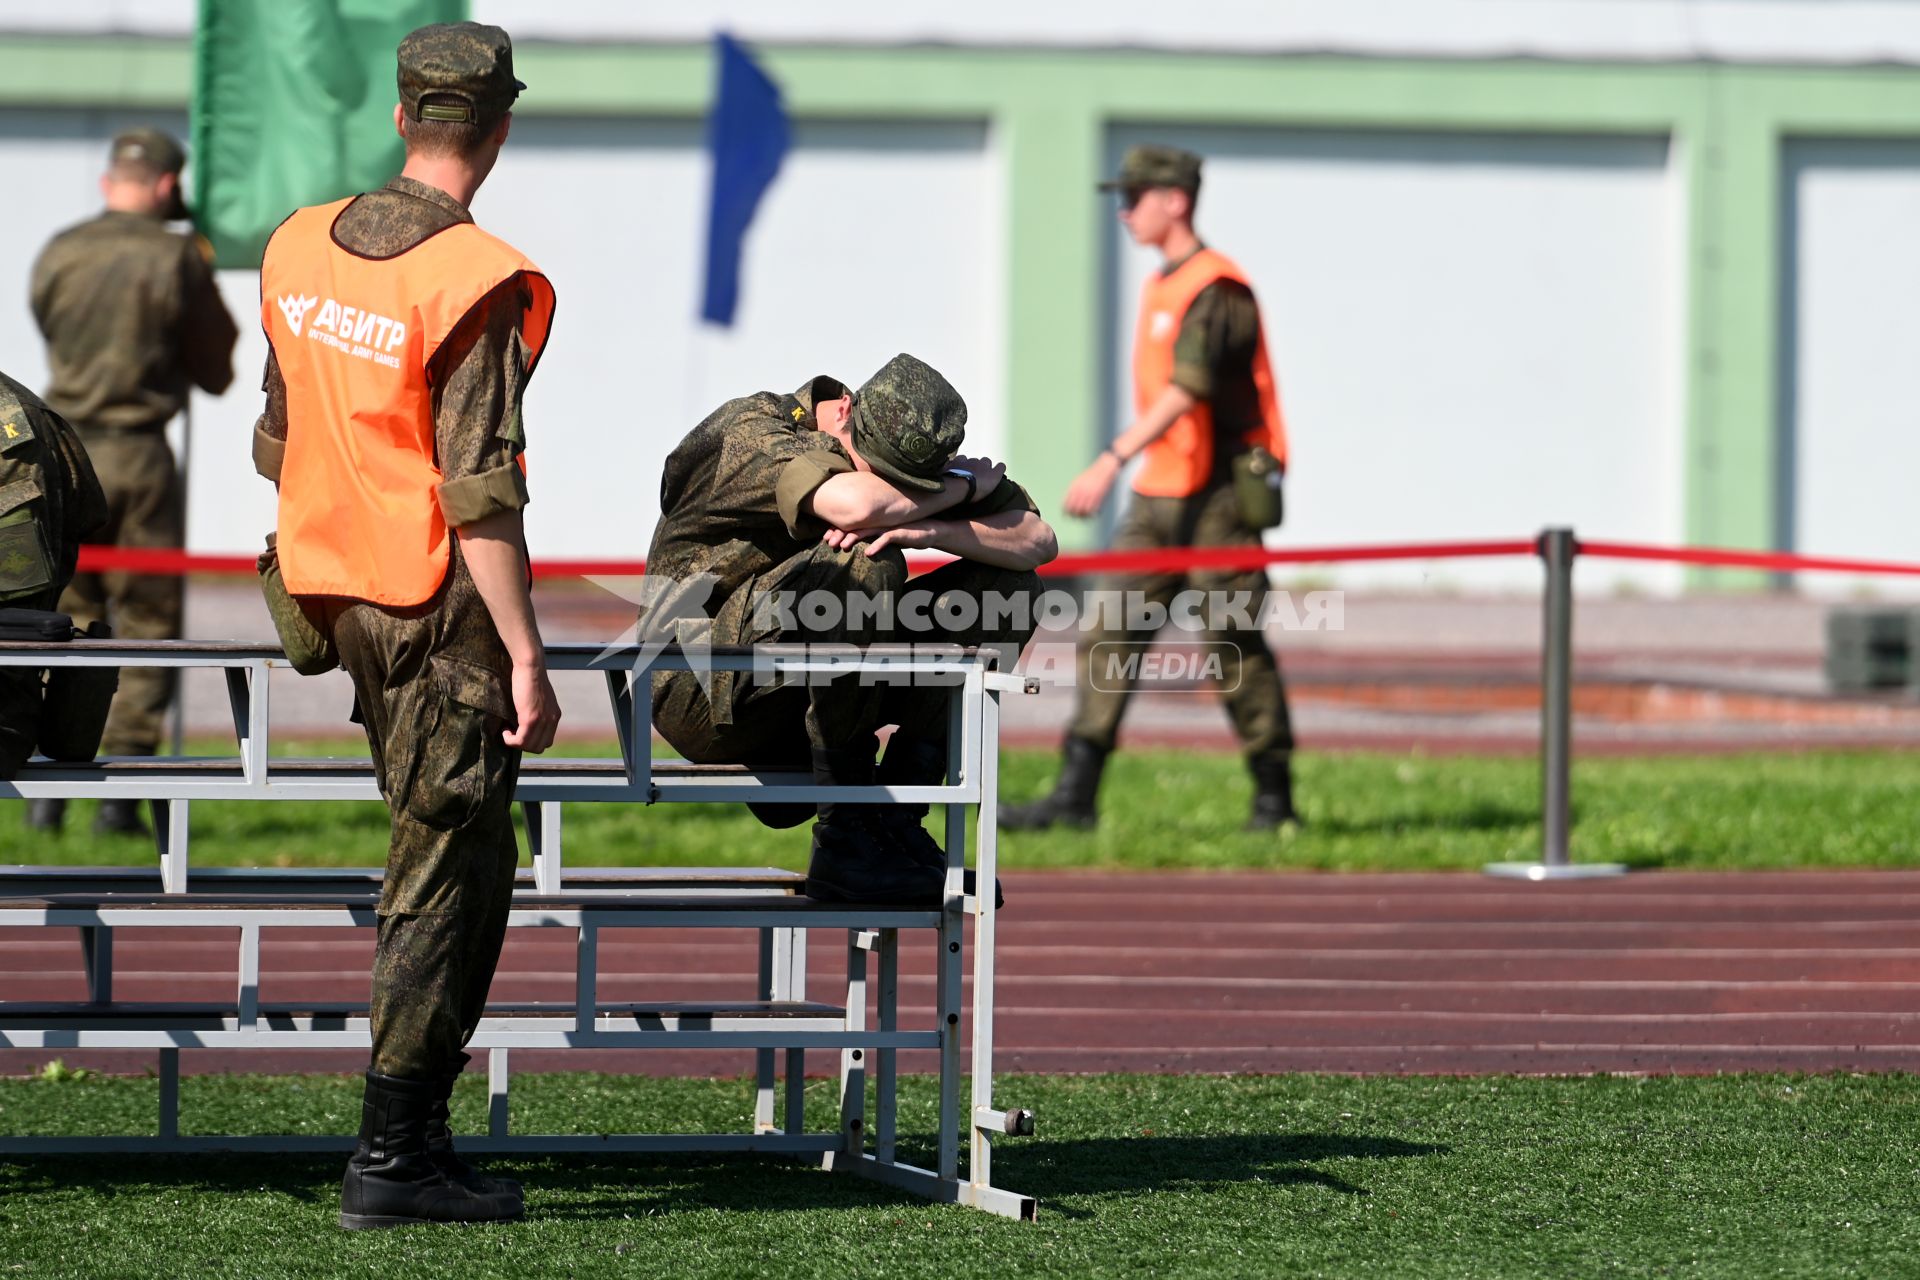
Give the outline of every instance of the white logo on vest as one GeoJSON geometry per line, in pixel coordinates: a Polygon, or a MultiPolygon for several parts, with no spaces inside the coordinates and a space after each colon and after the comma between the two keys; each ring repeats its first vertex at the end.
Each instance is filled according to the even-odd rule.
{"type": "Polygon", "coordinates": [[[410,328],[404,322],[363,309],[344,305],[332,298],[304,297],[292,293],[277,299],[295,337],[299,337],[309,311],[317,304],[319,309],[305,335],[309,339],[348,355],[394,369],[401,368],[400,357],[392,353],[405,344],[410,328]]]}
{"type": "Polygon", "coordinates": [[[280,297],[277,301],[295,337],[300,336],[306,313],[320,301],[317,296],[302,297],[290,294],[280,297]]]}

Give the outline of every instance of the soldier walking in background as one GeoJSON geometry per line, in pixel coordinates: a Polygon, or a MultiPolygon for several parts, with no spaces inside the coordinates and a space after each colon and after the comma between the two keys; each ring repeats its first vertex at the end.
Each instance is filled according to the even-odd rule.
{"type": "MultiPolygon", "coordinates": [[[[1286,460],[1286,438],[1257,305],[1245,275],[1231,260],[1203,245],[1193,230],[1201,157],[1170,147],[1142,146],[1128,150],[1118,179],[1100,185],[1121,195],[1120,218],[1137,243],[1160,250],[1165,261],[1144,290],[1134,352],[1135,419],[1069,487],[1063,506],[1071,516],[1097,515],[1126,464],[1144,454],[1112,549],[1138,551],[1180,547],[1260,546],[1262,529],[1280,524],[1280,480],[1286,460]]],[[[1083,631],[1078,647],[1076,708],[1065,739],[1063,769],[1052,793],[1032,803],[1002,808],[1001,826],[1013,830],[1094,825],[1099,782],[1132,692],[1134,665],[1110,660],[1150,644],[1154,636],[1109,615],[1105,627],[1083,631]]],[[[1211,607],[1204,639],[1221,659],[1224,697],[1256,786],[1249,831],[1299,822],[1292,799],[1290,717],[1278,665],[1260,630],[1211,607]]],[[[1183,588],[1252,599],[1255,619],[1269,587],[1264,570],[1129,574],[1106,585],[1165,608],[1183,588]]]]}
{"type": "MultiPolygon", "coordinates": [[[[32,271],[30,306],[46,341],[50,374],[45,401],[77,429],[106,495],[107,517],[94,540],[120,547],[177,548],[184,543],[184,516],[175,459],[163,431],[186,403],[191,386],[219,395],[230,385],[236,328],[217,291],[205,242],[198,235],[171,230],[167,222],[188,217],[179,183],[186,156],[179,143],[159,130],[136,129],[115,137],[101,188],[106,208],[99,216],[61,232],[43,249],[32,271]]],[[[183,585],[179,576],[115,571],[75,576],[60,604],[80,624],[107,618],[122,639],[149,640],[179,636],[183,585]]],[[[171,669],[135,668],[124,671],[101,747],[108,756],[154,755],[178,678],[171,669]]],[[[136,800],[106,800],[101,805],[95,830],[128,833],[144,831],[136,800]]],[[[46,830],[60,827],[65,801],[36,799],[29,807],[28,824],[46,830]]]]}
{"type": "MultiPolygon", "coordinates": [[[[548,337],[556,296],[546,277],[511,246],[476,227],[467,207],[499,158],[519,90],[506,31],[462,22],[420,28],[400,43],[396,126],[406,141],[406,168],[381,190],[292,213],[271,238],[262,267],[262,317],[272,348],[253,453],[257,469],[280,485],[277,544],[284,605],[305,617],[350,676],[392,825],[371,982],[372,1047],[359,1138],[343,1179],[340,1225],[351,1229],[519,1218],[524,1213],[520,1184],[479,1174],[454,1153],[448,1101],[484,1007],[505,936],[518,851],[510,812],[522,753],[549,747],[560,717],[530,599],[525,540],[522,395],[548,337]]],[[[286,608],[274,612],[286,638],[286,608]]]]}

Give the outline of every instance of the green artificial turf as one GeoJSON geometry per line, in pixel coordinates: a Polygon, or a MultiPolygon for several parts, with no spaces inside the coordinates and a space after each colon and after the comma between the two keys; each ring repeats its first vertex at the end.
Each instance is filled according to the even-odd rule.
{"type": "MultiPolygon", "coordinates": [[[[1024,1224],[928,1203],[873,1185],[759,1157],[543,1157],[490,1162],[526,1182],[530,1218],[516,1225],[345,1234],[335,1227],[339,1157],[0,1157],[0,1276],[147,1277],[745,1276],[816,1277],[1196,1276],[1529,1277],[1543,1276],[1894,1277],[1920,1272],[1920,1220],[1913,1211],[1920,1166],[1912,1138],[1920,1077],[1880,1076],[1553,1079],[1090,1077],[1004,1079],[998,1096],[1038,1111],[1041,1136],[999,1144],[995,1181],[1040,1199],[1040,1220],[1024,1224]]],[[[544,1075],[515,1082],[515,1125],[533,1129],[743,1128],[749,1091],[743,1082],[544,1075]]],[[[186,1129],[344,1131],[356,1109],[355,1082],[337,1077],[204,1077],[183,1085],[186,1129]]],[[[0,1081],[0,1131],[78,1133],[151,1122],[155,1081],[90,1077],[0,1081]]],[[[924,1145],[933,1125],[931,1082],[907,1080],[901,1124],[924,1145]]],[[[456,1122],[476,1123],[482,1099],[473,1080],[458,1100],[456,1122]]],[[[809,1087],[824,1114],[830,1082],[809,1087]]]]}
{"type": "MultiPolygon", "coordinates": [[[[1102,823],[1092,832],[1007,833],[1001,844],[1006,868],[1154,868],[1378,870],[1473,869],[1489,861],[1538,857],[1539,768],[1530,759],[1306,752],[1297,759],[1298,795],[1309,827],[1282,835],[1241,833],[1251,786],[1237,757],[1225,754],[1144,750],[1117,754],[1102,791],[1102,823]]],[[[1574,858],[1683,869],[1908,866],[1920,861],[1920,835],[1907,801],[1920,761],[1910,752],[1830,752],[1586,760],[1574,768],[1574,858]]],[[[580,804],[565,810],[565,857],[575,865],[773,865],[802,868],[808,851],[807,831],[769,831],[737,806],[580,804]]],[[[192,806],[193,860],[201,865],[376,865],[384,860],[387,821],[378,804],[211,802],[192,806]]],[[[93,805],[78,801],[61,838],[9,837],[3,862],[129,864],[152,859],[150,840],[94,837],[88,831],[93,805]]],[[[1051,752],[1007,751],[1003,759],[1002,803],[1031,798],[1049,786],[1057,763],[1051,752]]],[[[18,832],[20,802],[0,802],[0,832],[18,832]]]]}

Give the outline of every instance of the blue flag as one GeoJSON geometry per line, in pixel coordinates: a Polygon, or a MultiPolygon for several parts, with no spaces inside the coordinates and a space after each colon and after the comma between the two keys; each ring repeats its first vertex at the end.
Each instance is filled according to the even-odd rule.
{"type": "Polygon", "coordinates": [[[789,124],[778,89],[741,46],[725,33],[714,37],[719,76],[716,97],[709,120],[708,143],[713,165],[702,318],[721,325],[732,324],[738,299],[740,262],[744,237],[758,205],[779,170],[790,141],[789,124]]]}

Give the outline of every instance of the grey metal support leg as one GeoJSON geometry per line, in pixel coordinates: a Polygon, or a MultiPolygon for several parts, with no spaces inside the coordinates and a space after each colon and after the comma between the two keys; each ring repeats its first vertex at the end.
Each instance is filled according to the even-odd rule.
{"type": "MultiPolygon", "coordinates": [[[[875,1070],[875,1155],[880,1161],[893,1162],[896,1151],[897,1099],[897,1049],[882,1048],[877,1051],[875,1070]]],[[[878,1024],[883,1034],[898,1031],[898,929],[880,930],[879,958],[878,1024]]]]}
{"type": "MultiPolygon", "coordinates": [[[[856,1159],[863,1153],[865,1142],[865,1102],[868,1046],[843,1048],[841,1056],[840,1079],[840,1132],[843,1144],[843,1158],[856,1159]]],[[[865,1031],[867,1013],[868,956],[878,943],[878,933],[870,930],[849,930],[847,950],[847,983],[844,1020],[847,1031],[865,1031]]],[[[833,1153],[828,1153],[826,1163],[829,1168],[834,1166],[833,1153]]]]}
{"type": "Polygon", "coordinates": [[[489,1137],[495,1139],[504,1139],[509,1135],[510,1123],[509,1097],[510,1079],[509,1048],[496,1046],[489,1051],[488,1064],[489,1106],[489,1137]]]}
{"type": "Polygon", "coordinates": [[[158,1136],[164,1140],[178,1139],[179,1132],[180,1050],[176,1048],[164,1048],[159,1051],[158,1071],[159,1079],[159,1113],[158,1136]]]}
{"type": "MultiPolygon", "coordinates": [[[[766,1133],[775,1132],[775,1051],[770,1047],[755,1050],[756,1076],[755,1105],[751,1132],[766,1133]]],[[[759,956],[757,998],[762,1001],[771,1001],[782,998],[776,986],[775,969],[775,936],[778,931],[769,927],[758,930],[759,956]]]]}
{"type": "MultiPolygon", "coordinates": [[[[784,1129],[789,1135],[805,1133],[805,1049],[790,1048],[785,1051],[785,1100],[784,1129]]],[[[807,1000],[807,932],[803,927],[780,931],[787,935],[786,959],[787,991],[786,1000],[803,1001],[807,1000]]]]}
{"type": "Polygon", "coordinates": [[[92,925],[79,928],[90,1002],[97,1004],[110,1004],[113,999],[113,928],[105,925],[92,925]]]}

